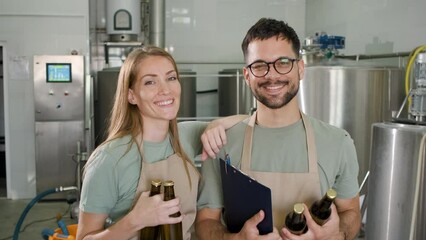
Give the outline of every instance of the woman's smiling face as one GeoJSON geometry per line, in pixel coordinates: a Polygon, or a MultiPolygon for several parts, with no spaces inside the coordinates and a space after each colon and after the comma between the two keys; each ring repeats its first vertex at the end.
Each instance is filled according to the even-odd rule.
{"type": "Polygon", "coordinates": [[[169,121],[176,118],[180,104],[181,86],[178,78],[178,74],[171,61],[165,57],[159,56],[150,56],[142,61],[138,66],[139,70],[137,78],[135,83],[131,89],[129,89],[128,99],[131,104],[137,105],[142,116],[144,124],[161,120],[169,121]]]}

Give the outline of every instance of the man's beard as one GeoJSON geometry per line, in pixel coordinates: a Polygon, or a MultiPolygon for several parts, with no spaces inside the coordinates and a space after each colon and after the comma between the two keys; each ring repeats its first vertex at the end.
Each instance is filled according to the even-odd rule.
{"type": "MultiPolygon", "coordinates": [[[[287,82],[284,84],[288,84],[289,89],[288,90],[282,97],[276,96],[278,97],[271,98],[264,95],[263,96],[259,90],[258,92],[258,88],[254,89],[253,94],[256,99],[260,102],[267,107],[271,109],[278,109],[286,105],[297,95],[299,88],[299,82],[295,83],[297,84],[292,84],[288,81],[284,81],[287,82]]],[[[258,86],[261,87],[262,84],[258,86]]]]}

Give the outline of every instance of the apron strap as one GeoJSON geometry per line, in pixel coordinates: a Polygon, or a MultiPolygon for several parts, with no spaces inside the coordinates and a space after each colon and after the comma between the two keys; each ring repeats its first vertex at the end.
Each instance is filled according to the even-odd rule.
{"type": "Polygon", "coordinates": [[[306,140],[308,153],[309,165],[309,172],[313,172],[316,173],[318,172],[317,161],[317,153],[315,140],[314,131],[311,124],[304,113],[300,112],[301,114],[303,124],[304,124],[306,136],[306,140]]]}

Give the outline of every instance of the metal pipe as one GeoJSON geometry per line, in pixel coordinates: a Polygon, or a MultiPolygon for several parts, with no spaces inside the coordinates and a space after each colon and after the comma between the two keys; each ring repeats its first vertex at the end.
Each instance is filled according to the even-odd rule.
{"type": "MultiPolygon", "coordinates": [[[[237,98],[236,105],[237,113],[240,113],[240,91],[241,91],[240,87],[238,87],[237,90],[237,98]]],[[[236,86],[241,86],[240,85],[240,74],[238,70],[236,72],[236,86]]]]}
{"type": "Polygon", "coordinates": [[[402,57],[406,57],[410,55],[410,52],[396,52],[398,53],[379,54],[373,54],[367,55],[363,54],[353,55],[338,55],[334,56],[337,58],[348,59],[359,61],[357,60],[369,59],[388,58],[402,57]]]}
{"type": "Polygon", "coordinates": [[[411,96],[412,90],[410,90],[408,95],[405,96],[407,97],[405,97],[403,102],[398,112],[397,113],[396,117],[394,118],[399,118],[406,104],[409,97],[411,96]]]}
{"type": "Polygon", "coordinates": [[[149,15],[149,43],[150,45],[154,45],[158,47],[163,48],[165,47],[165,0],[150,0],[149,15]]]}
{"type": "Polygon", "coordinates": [[[77,167],[77,180],[76,178],[77,185],[77,189],[80,195],[81,189],[81,157],[82,153],[81,148],[81,141],[77,141],[77,151],[76,155],[77,167]]]}

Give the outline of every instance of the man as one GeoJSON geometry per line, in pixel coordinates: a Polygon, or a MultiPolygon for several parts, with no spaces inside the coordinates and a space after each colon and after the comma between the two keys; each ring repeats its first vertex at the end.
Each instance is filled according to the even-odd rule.
{"type": "MultiPolygon", "coordinates": [[[[299,88],[300,81],[304,76],[304,63],[299,56],[300,42],[294,30],[282,21],[262,18],[250,28],[242,43],[242,48],[247,65],[243,70],[244,77],[257,101],[257,112],[247,119],[226,130],[226,136],[215,136],[217,145],[222,141],[227,142],[220,153],[213,143],[210,148],[204,141],[204,147],[213,159],[217,153],[223,159],[225,153],[229,155],[232,164],[258,181],[271,188],[274,226],[274,232],[260,237],[256,226],[265,217],[262,210],[247,221],[239,233],[231,234],[221,222],[223,204],[219,164],[217,160],[204,161],[202,172],[205,183],[199,194],[196,230],[199,239],[279,239],[281,234],[282,239],[354,239],[360,227],[360,218],[357,176],[359,171],[355,148],[352,140],[347,132],[305,115],[301,113],[296,96],[299,88]],[[328,221],[322,226],[315,223],[308,211],[304,211],[309,231],[299,236],[291,234],[283,225],[285,216],[296,202],[306,203],[305,209],[314,201],[319,199],[330,188],[336,189],[338,195],[332,208],[332,213],[328,221]]],[[[210,133],[206,129],[205,136],[210,133]]]]}

